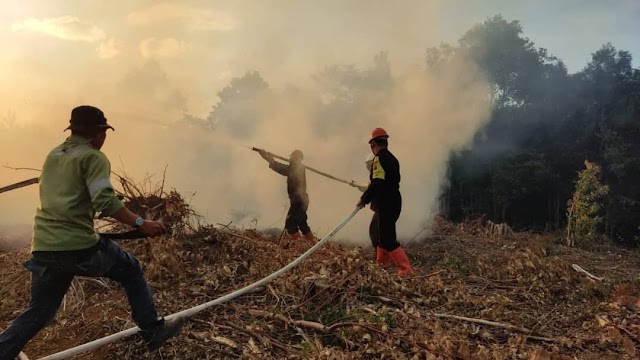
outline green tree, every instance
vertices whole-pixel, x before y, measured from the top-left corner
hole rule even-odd
[[[511,223],[518,223],[518,220],[508,216],[507,211],[515,206],[529,208],[533,197],[544,198],[540,196],[546,189],[551,178],[549,172],[548,165],[543,156],[534,152],[523,152],[514,154],[504,161],[493,171],[492,176],[491,191],[495,208],[494,213],[497,221],[502,222],[510,220]]]
[[[584,159],[590,159],[601,165],[602,179],[609,187],[602,215],[605,235],[628,243],[640,238],[640,140],[640,69],[633,69],[631,54],[606,44],[593,53],[587,67],[574,74],[569,74],[563,63],[527,38],[518,22],[495,16],[469,30],[455,46],[445,45],[426,51],[426,66],[435,67],[460,54],[471,57],[486,73],[495,105],[490,121],[476,136],[470,149],[450,158],[450,194],[445,194],[448,212],[454,220],[470,214],[487,214],[495,221],[506,221],[515,228],[540,229],[558,229],[565,225],[564,205],[574,194],[574,174],[582,168]]]
[[[490,82],[493,86],[493,97],[497,108],[528,105],[546,92],[544,79],[549,71],[563,71],[564,65],[554,57],[549,55],[545,49],[538,49],[531,40],[523,36],[523,29],[518,21],[507,22],[501,15],[497,15],[474,27],[465,33],[459,41],[460,48],[474,60],[487,74]]]
[[[261,116],[264,112],[263,109],[267,102],[267,98],[270,94],[268,85],[257,71],[249,71],[244,76],[233,78],[228,85],[218,92],[218,101],[208,116],[206,120],[207,125],[211,128],[221,128],[233,136],[242,139],[247,138],[255,134],[256,128],[256,124],[262,121]]]
[[[444,45],[427,51],[426,62],[428,67],[436,67],[456,56],[466,56],[474,60],[485,72],[490,84],[489,92],[494,102],[494,109],[489,122],[474,139],[471,151],[461,153],[450,161],[452,180],[451,191],[460,191],[459,181],[465,181],[464,192],[470,192],[475,195],[455,194],[446,198],[451,199],[452,214],[461,214],[460,207],[471,213],[486,213],[495,221],[509,221],[511,225],[520,225],[526,228],[545,228],[550,222],[558,226],[562,212],[560,208],[567,198],[560,200],[561,192],[549,185],[558,178],[558,170],[552,167],[556,159],[555,153],[550,153],[549,137],[553,137],[566,113],[574,93],[570,90],[574,83],[562,62],[524,36],[522,27],[518,21],[507,21],[501,16],[495,16],[469,30],[459,41],[457,46]],[[477,168],[477,163],[486,164],[483,169],[475,169],[472,176],[459,177],[466,172],[458,169],[471,166]],[[567,180],[565,193],[570,194],[571,183]],[[464,203],[472,199],[474,204]]]
[[[381,52],[374,56],[372,65],[365,69],[360,69],[353,65],[333,65],[325,68],[313,76],[319,88],[322,104],[317,112],[316,125],[315,129],[319,136],[324,137],[333,136],[340,133],[345,122],[369,128],[372,123],[383,124],[385,119],[384,114],[390,97],[389,95],[394,82],[388,57],[385,52]]]
[[[610,190],[608,186],[601,184],[601,168],[596,164],[585,160],[584,164],[586,168],[578,173],[578,179],[576,183],[574,195],[569,201],[567,211],[566,240],[568,246],[574,246],[577,238],[580,241],[587,241],[592,240],[597,236],[598,230],[602,223],[603,219],[600,213],[603,207],[602,202]]]

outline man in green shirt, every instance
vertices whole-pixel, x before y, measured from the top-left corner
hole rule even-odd
[[[100,150],[105,142],[107,129],[112,129],[102,111],[95,107],[85,105],[72,109],[70,123],[71,136],[49,153],[43,166],[39,184],[40,204],[36,212],[33,238],[31,247],[32,258],[24,264],[31,272],[31,298],[27,308],[0,336],[0,360],[13,360],[30,339],[53,320],[74,276],[107,277],[120,283],[124,289],[132,311],[132,315],[149,350],[156,350],[169,338],[176,335],[183,323],[183,319],[177,318],[166,321],[158,317],[151,291],[138,260],[123,250],[112,240],[100,236],[95,232],[93,220],[96,212],[138,228],[142,233],[152,236],[167,230],[161,222],[145,220],[133,213],[117,198],[110,180],[110,162]]]

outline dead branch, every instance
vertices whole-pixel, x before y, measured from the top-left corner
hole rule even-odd
[[[267,285],[268,290],[270,291],[272,295],[276,298],[277,301],[275,302],[279,304],[281,301],[280,297],[278,296],[273,287],[269,284],[270,285]]]
[[[529,339],[546,342],[557,342],[558,340],[556,339],[545,337],[538,336],[525,334],[523,335],[528,339]]]
[[[616,327],[624,332],[635,341],[640,343],[640,339],[633,333],[623,326],[621,325],[617,325]]]
[[[439,318],[447,318],[465,321],[480,324],[497,327],[504,328],[509,330],[513,330],[524,333],[531,333],[532,331],[526,328],[506,323],[501,323],[480,319],[466,317],[455,315],[434,313],[433,312],[432,316]]]
[[[379,314],[376,311],[367,307],[363,307],[362,309],[363,311],[368,313],[374,316],[376,316]]]
[[[382,296],[377,296],[371,295],[366,297],[376,300],[384,304],[393,306],[398,307],[402,307],[402,302],[398,300],[393,299]]]
[[[131,198],[147,198],[144,194],[146,192],[141,191],[135,183],[129,177],[123,169],[123,174],[121,175],[115,172],[112,172],[118,179],[125,193]]]
[[[225,337],[219,336],[211,336],[210,339],[215,342],[219,344],[223,345],[236,349],[238,348],[238,344],[234,341]]]
[[[357,326],[364,327],[377,332],[383,335],[388,335],[388,333],[367,325],[367,324],[355,322],[342,322],[333,324],[329,326],[316,322],[304,320],[294,320],[282,314],[275,314],[267,311],[254,309],[247,310],[251,315],[258,316],[281,321],[287,324],[310,329],[325,333],[329,333],[339,328],[346,327],[353,327]]]
[[[257,243],[252,239],[248,237],[238,234],[234,232],[228,231],[221,231],[222,233],[227,234],[234,237],[239,238],[243,240],[247,241],[255,245],[257,245]]]
[[[224,228],[228,230],[232,230],[230,229],[230,225],[232,224],[232,222],[231,220],[228,224],[216,223],[216,225],[222,226]]]
[[[425,230],[426,230],[427,227],[426,226],[424,227],[411,238],[407,244],[407,245],[412,244],[417,237]]]
[[[275,314],[267,311],[254,309],[249,309],[248,312],[252,315],[281,321],[289,325],[293,325],[301,327],[309,328],[321,332],[327,332],[327,327],[320,323],[303,320],[294,320],[284,315],[280,314]]]
[[[158,196],[161,197],[164,192],[164,188],[166,176],[166,172],[168,167],[168,165],[165,165],[165,167],[163,171],[162,180],[161,185],[159,189]]]
[[[437,275],[446,271],[446,269],[442,269],[425,275],[417,276],[412,277],[412,279],[427,278]]]
[[[261,310],[250,309],[248,312],[252,315],[256,316],[260,316],[271,319],[282,321],[287,325],[294,325],[299,334],[304,337],[307,341],[311,341],[308,337],[302,330],[302,328],[311,329],[323,333],[330,333],[339,328],[344,327],[348,327],[361,326],[362,324],[354,322],[343,322],[334,324],[329,326],[316,322],[304,320],[294,320],[281,314],[276,314]],[[355,345],[353,342],[341,335],[338,336],[347,348],[351,348]]]
[[[346,327],[363,326],[363,324],[355,322],[342,322],[334,324],[333,324],[330,326],[326,327],[326,331],[329,332],[333,331],[339,328]]]
[[[8,165],[3,165],[3,167],[9,169],[18,171],[19,170],[25,170],[41,172],[41,169],[32,168],[24,167],[12,167],[7,164]]]
[[[533,331],[524,327],[519,326],[506,323],[502,323],[485,320],[454,315],[433,313],[431,315],[438,318],[447,318],[470,322],[484,325],[502,328],[519,332],[524,334],[533,339],[534,338],[538,340],[552,342],[557,342],[557,340],[545,337],[535,336],[530,335]]]
[[[576,264],[572,264],[571,267],[576,271],[582,273],[588,277],[588,278],[599,281],[603,281],[604,279],[604,277],[598,277],[594,275],[583,269],[583,268]]]

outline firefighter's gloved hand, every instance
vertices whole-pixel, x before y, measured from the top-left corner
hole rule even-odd
[[[361,209],[365,206],[364,202],[361,200],[359,200],[356,206]]]

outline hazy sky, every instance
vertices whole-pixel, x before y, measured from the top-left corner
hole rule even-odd
[[[231,208],[252,207],[264,216],[263,223],[279,226],[286,199],[282,180],[270,173],[263,162],[251,152],[224,144],[201,130],[175,126],[185,113],[204,118],[216,101],[216,93],[234,77],[256,69],[276,89],[288,84],[313,87],[311,76],[329,64],[355,64],[366,68],[378,51],[387,50],[396,76],[406,79],[397,85],[385,125],[406,147],[395,146],[402,163],[407,205],[405,234],[409,234],[432,209],[441,184],[449,151],[464,145],[487,118],[488,108],[480,100],[482,86],[473,66],[466,63],[424,83],[411,83],[416,67],[424,62],[425,49],[443,42],[454,42],[471,26],[501,12],[507,20],[521,20],[526,36],[565,61],[570,71],[579,71],[589,60],[590,54],[607,41],[640,57],[640,43],[633,37],[640,33],[640,0],[573,0],[401,1],[361,0],[257,1],[33,0],[1,0],[0,5],[0,80],[0,165],[40,167],[47,151],[62,141],[71,108],[82,103],[101,106],[118,131],[110,135],[104,150],[116,169],[123,167],[139,179],[146,172],[159,172],[168,164],[169,184],[183,191],[196,191],[198,210],[217,219]],[[368,150],[358,142],[379,122],[345,126],[344,135],[318,144],[304,119],[308,110],[285,102],[272,111],[274,117],[252,142],[285,155],[294,147],[304,148],[311,165],[350,179],[365,179],[363,162]],[[354,206],[359,194],[350,189],[309,176],[313,207],[309,210],[314,231],[326,231]],[[0,223],[30,222],[37,202],[37,187],[0,195]],[[0,168],[0,186],[35,175]],[[365,239],[367,217],[361,217],[358,228]]]
[[[195,0],[173,1],[116,0],[105,2],[78,0],[3,0],[0,4],[0,42],[4,46],[0,62],[1,91],[8,92],[23,102],[36,97],[48,98],[48,86],[64,93],[65,79],[76,79],[79,73],[85,74],[82,83],[87,91],[126,76],[127,72],[151,59],[159,62],[177,88],[188,95],[186,105],[190,112],[201,115],[209,109],[212,101],[201,94],[214,94],[229,78],[251,68],[261,70],[273,82],[285,72],[287,81],[306,76],[311,63],[325,64],[334,61],[362,62],[378,50],[390,50],[391,56],[402,57],[402,51],[411,52],[417,61],[424,48],[436,45],[441,41],[453,42],[474,24],[498,13],[510,20],[517,19],[521,21],[527,35],[537,44],[563,59],[571,71],[577,71],[585,65],[593,51],[609,40],[618,48],[631,51],[634,56],[640,56],[640,43],[636,37],[640,32],[640,0],[513,0],[381,1],[377,0],[327,1],[213,1]],[[12,105],[0,104],[0,112]]]
[[[459,0],[443,1],[439,13],[442,19],[448,19],[442,22],[442,31],[451,42],[473,24],[498,13],[503,14],[507,20],[519,20],[523,26],[525,35],[535,42],[538,47],[547,48],[550,52],[563,60],[571,72],[579,71],[590,59],[590,55],[604,43],[610,42],[619,49],[630,51],[635,59],[634,64],[637,66],[640,55],[640,42],[637,37],[640,32],[640,1],[636,0],[475,0],[469,1]]]

